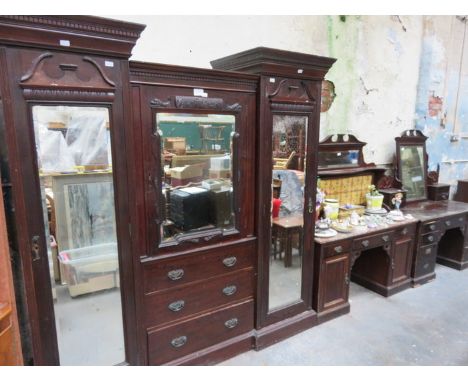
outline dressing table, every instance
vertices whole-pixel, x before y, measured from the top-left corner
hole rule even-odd
[[[378,226],[374,228],[356,227],[349,233],[340,233],[328,238],[315,237],[315,250],[313,308],[317,311],[319,323],[327,321],[350,311],[349,296],[350,281],[355,282],[383,296],[387,297],[411,287],[411,268],[417,220],[413,218],[407,218],[402,221],[396,221],[391,224]],[[358,140],[354,136],[337,135],[328,137],[319,144],[319,166],[320,186],[328,198],[339,199],[340,204],[365,204],[365,197],[369,184],[377,184],[386,170],[364,160],[362,150],[366,143]]]
[[[410,214],[419,221],[416,237],[416,244],[411,273],[413,286],[418,286],[435,279],[435,262],[460,270],[468,268],[468,235],[467,224],[468,204],[447,200],[428,200],[428,183],[434,183],[429,180],[427,169],[427,157],[425,143],[427,138],[418,130],[405,130],[401,136],[396,138],[396,150],[397,166],[395,171],[397,186],[402,187],[407,190],[407,206],[402,209],[405,214]]]

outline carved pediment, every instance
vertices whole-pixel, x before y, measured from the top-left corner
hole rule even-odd
[[[268,96],[272,103],[293,103],[310,104],[314,104],[316,100],[312,93],[307,84],[302,81],[296,80],[286,79],[282,79],[278,85]]]
[[[26,73],[21,77],[20,84],[23,88],[64,89],[71,89],[93,91],[114,91],[116,84],[108,78],[100,64],[90,57],[86,56],[76,56],[66,55],[59,53],[55,54],[50,52],[45,52],[35,58]]]

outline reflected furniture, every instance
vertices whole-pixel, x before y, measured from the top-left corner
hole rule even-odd
[[[273,255],[275,259],[278,253],[277,248],[277,241],[280,245],[280,251],[279,255],[281,258],[281,254],[284,250],[284,267],[286,268],[292,266],[292,250],[294,237],[297,236],[299,245],[302,243],[303,228],[303,220],[302,216],[293,216],[291,217],[283,217],[273,218],[272,224],[273,238],[274,243],[273,246]],[[302,249],[299,247],[299,253],[302,253]]]
[[[364,232],[356,229],[351,233],[339,233],[331,238],[315,238],[315,253],[314,302],[313,307],[317,311],[319,323],[323,322],[349,312],[350,306],[348,301],[350,280],[383,296],[388,297],[411,287],[411,267],[414,243],[414,235],[416,230],[417,220],[410,219],[402,222],[396,222],[387,228],[381,228],[369,229]]]

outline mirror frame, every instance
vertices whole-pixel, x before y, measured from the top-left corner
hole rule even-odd
[[[231,157],[231,166],[232,170],[231,177],[231,182],[233,189],[233,201],[231,214],[234,213],[234,225],[225,230],[218,227],[207,229],[192,233],[183,233],[177,237],[172,237],[168,242],[163,242],[161,237],[160,226],[164,223],[160,211],[166,208],[162,194],[162,184],[161,173],[155,175],[153,182],[157,192],[156,202],[159,207],[156,212],[157,214],[156,223],[158,226],[156,241],[159,249],[178,246],[187,242],[196,243],[204,241],[207,242],[215,238],[222,238],[240,234],[239,224],[240,204],[239,189],[240,185],[239,162],[239,135],[238,128],[239,118],[236,112],[196,110],[164,109],[153,109],[153,135],[158,146],[156,155],[158,168],[162,170],[161,157],[161,151],[164,136],[159,133],[157,115],[160,114],[176,114],[225,115],[234,117],[234,128],[231,134],[231,142],[232,146]]]
[[[396,144],[396,166],[395,173],[396,179],[401,185],[403,189],[405,186],[402,182],[402,173],[403,165],[402,167],[401,157],[400,153],[401,147],[423,147],[423,168],[424,190],[424,196],[420,197],[412,198],[407,198],[406,201],[408,203],[417,202],[427,200],[427,186],[428,164],[428,160],[425,141],[426,143],[427,138],[421,131],[414,129],[410,129],[402,132],[401,136],[395,138]]]

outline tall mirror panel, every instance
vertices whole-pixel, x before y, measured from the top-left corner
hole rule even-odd
[[[119,363],[125,360],[116,227],[110,137],[109,112],[107,108],[94,107],[42,106],[37,105],[32,108],[44,221],[48,246],[48,256],[55,315],[60,361],[60,365],[110,365]]]
[[[292,115],[274,114],[273,119],[272,154],[272,197],[271,220],[271,245],[269,283],[269,310],[275,310],[292,304],[301,300],[302,271],[303,239],[304,185],[306,166],[306,145],[308,117]]]

